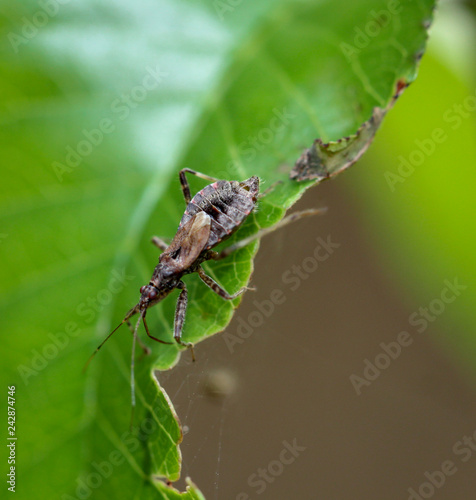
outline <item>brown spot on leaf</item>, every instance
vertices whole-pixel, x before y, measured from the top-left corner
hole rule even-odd
[[[397,81],[396,88],[394,96],[394,99],[397,99],[402,93],[409,84],[406,80],[402,78]]]

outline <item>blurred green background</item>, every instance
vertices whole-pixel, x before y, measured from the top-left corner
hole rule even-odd
[[[183,476],[190,475],[208,498],[286,498],[391,499],[407,498],[429,481],[426,472],[441,471],[443,462],[451,460],[457,471],[436,485],[423,486],[421,498],[472,500],[476,483],[476,455],[459,453],[464,436],[476,436],[475,372],[476,344],[474,200],[476,145],[474,48],[476,40],[474,10],[466,3],[442,2],[435,18],[428,47],[417,78],[390,111],[367,154],[346,173],[309,191],[295,208],[328,206],[327,216],[288,228],[263,241],[252,280],[258,292],[248,293],[227,331],[236,336],[276,289],[283,289],[287,299],[244,341],[231,348],[221,334],[200,345],[195,366],[184,355],[176,368],[160,376],[184,427]],[[196,118],[192,104],[163,108],[155,117],[153,104],[189,95],[191,103],[207,86],[190,67],[189,87],[155,96],[123,125],[120,120],[113,141],[107,141],[73,171],[65,172],[58,190],[50,151],[62,151],[80,123],[101,123],[111,98],[144,77],[143,71],[134,74],[124,61],[138,57],[141,70],[153,60],[154,44],[143,43],[154,34],[154,23],[143,25],[147,10],[137,19],[119,16],[107,27],[109,35],[85,37],[92,16],[100,26],[103,16],[100,4],[69,12],[78,19],[77,30],[46,39],[55,52],[56,76],[37,78],[44,62],[38,54],[25,52],[32,69],[11,80],[11,55],[4,54],[2,69],[2,168],[9,181],[2,185],[2,283],[9,283],[2,294],[2,320],[14,330],[3,329],[3,386],[18,378],[17,364],[28,364],[51,333],[50,318],[53,312],[56,326],[81,318],[81,330],[46,369],[40,369],[44,384],[22,386],[18,394],[18,486],[20,493],[38,487],[38,498],[59,498],[72,487],[69,472],[90,460],[82,431],[90,425],[88,408],[97,391],[127,408],[117,419],[128,421],[127,365],[122,365],[124,392],[115,394],[114,373],[100,366],[85,391],[79,373],[93,345],[123,312],[121,304],[134,303],[137,285],[148,279],[155,257],[153,249],[120,279],[121,306],[107,304],[89,318],[75,297],[95,298],[112,283],[110,270],[122,267],[138,239],[158,231],[156,222],[142,221],[140,209],[131,219],[130,206],[152,209],[156,194],[167,189],[181,145],[175,136],[180,127]],[[405,330],[413,341],[357,394],[351,376],[365,378],[366,359],[372,363]],[[293,288],[282,277],[315,253],[317,236],[340,246]],[[256,484],[259,471],[278,461],[285,442],[296,441],[303,448],[294,461]],[[141,40],[129,36],[123,59],[106,44],[120,39],[133,23],[142,26]],[[227,34],[209,26],[209,35],[196,50],[206,53],[209,47],[226,50]],[[456,280],[465,287],[453,302],[441,304],[441,293]],[[67,67],[69,60],[58,45],[66,40],[73,46],[81,69]],[[170,234],[177,214],[169,219],[157,212],[155,219]],[[121,163],[129,168],[118,170],[113,160],[122,136]],[[149,133],[155,120],[168,122],[160,135]],[[192,11],[176,24],[204,22]],[[111,225],[91,224],[104,211],[111,217]],[[167,304],[162,321],[170,324],[174,303]],[[104,95],[88,94],[91,81],[100,89],[107,85]],[[46,459],[54,479],[48,479],[39,465]],[[145,174],[152,179],[145,196],[142,191]],[[111,343],[112,358],[120,359],[119,349]],[[177,57],[172,37],[168,57]],[[98,488],[89,497],[107,498]],[[60,97],[67,88],[68,111]],[[127,220],[126,238],[117,230]],[[105,73],[118,75],[104,83],[101,78]],[[28,137],[28,148],[22,148],[22,136]],[[64,300],[58,303],[58,290],[64,290]],[[246,25],[245,10],[236,11]],[[81,189],[76,188],[76,173],[81,178]],[[103,439],[97,431],[88,440]],[[29,344],[33,331],[38,344]],[[157,159],[157,149],[168,153]],[[68,295],[74,287],[74,301]]]

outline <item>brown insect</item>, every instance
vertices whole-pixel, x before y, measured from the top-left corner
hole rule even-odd
[[[97,348],[86,363],[85,369],[95,355],[118,328],[126,322],[133,334],[133,343],[131,367],[131,381],[132,405],[135,406],[134,373],[135,346],[139,324],[142,319],[147,335],[152,339],[163,344],[172,344],[151,335],[146,320],[147,309],[161,301],[176,288],[181,290],[176,306],[174,328],[174,339],[179,345],[191,348],[194,360],[193,345],[181,339],[187,304],[187,288],[181,278],[185,275],[196,272],[204,283],[213,291],[225,300],[233,300],[244,292],[248,287],[242,288],[233,294],[229,293],[204,272],[201,264],[208,260],[220,260],[269,233],[302,217],[322,213],[322,209],[309,209],[289,215],[273,227],[262,229],[256,233],[235,243],[219,252],[211,249],[229,237],[240,227],[256,206],[259,196],[259,177],[253,176],[243,182],[219,180],[187,168],[180,171],[180,182],[187,206],[179,225],[176,235],[170,244],[155,236],[151,241],[163,252],[148,284],[140,288],[141,297],[138,303],[128,311],[121,323],[115,328]],[[189,173],[212,182],[191,198],[189,185],[184,173]],[[140,315],[134,328],[128,320],[136,314]],[[149,349],[141,343],[144,353],[150,353]]]

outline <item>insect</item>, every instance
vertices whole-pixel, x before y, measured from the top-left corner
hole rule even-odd
[[[244,292],[248,287],[242,288],[233,294],[229,293],[204,272],[201,266],[203,262],[210,260],[218,261],[269,233],[302,217],[322,213],[323,209],[310,209],[294,213],[286,217],[273,227],[264,229],[227,247],[219,252],[212,250],[215,246],[235,233],[255,208],[259,197],[265,194],[259,194],[259,178],[255,175],[241,182],[235,181],[218,180],[196,171],[186,168],[179,172],[180,183],[187,206],[175,236],[169,245],[155,235],[151,241],[162,251],[157,265],[148,284],[141,287],[139,302],[127,312],[123,320],[105,339],[93,353],[86,364],[85,370],[92,359],[105,343],[123,323],[127,323],[133,335],[133,342],[131,368],[131,382],[132,406],[135,407],[134,374],[135,346],[138,328],[142,319],[147,334],[151,339],[164,344],[172,344],[151,335],[146,320],[147,310],[165,298],[175,289],[181,289],[176,305],[174,327],[174,339],[180,345],[191,349],[194,360],[193,345],[181,339],[185,317],[188,297],[187,288],[181,277],[196,272],[205,285],[225,300],[233,300]],[[192,198],[185,173],[192,174],[213,183],[206,186]],[[134,328],[129,320],[137,313],[139,317]],[[145,353],[151,352],[141,342],[141,346]]]

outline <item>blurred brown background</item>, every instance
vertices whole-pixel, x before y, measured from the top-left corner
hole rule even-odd
[[[282,289],[287,299],[241,344],[236,344],[231,354],[221,333],[197,347],[197,364],[184,355],[178,367],[163,376],[161,381],[170,395],[187,432],[182,445],[184,477],[200,478],[200,487],[207,498],[243,500],[247,498],[282,500],[295,497],[309,499],[410,499],[409,487],[417,492],[424,482],[421,498],[453,500],[474,498],[476,487],[476,456],[464,462],[452,450],[457,442],[476,431],[476,394],[431,337],[438,334],[438,320],[422,334],[413,334],[414,341],[358,396],[349,379],[352,374],[363,376],[365,358],[372,360],[382,351],[378,344],[394,342],[399,332],[409,330],[408,317],[423,304],[403,305],[400,294],[367,241],[358,203],[352,201],[351,176],[359,174],[349,172],[347,182],[327,182],[310,191],[295,208],[328,206],[328,213],[319,219],[304,220],[262,240],[252,281],[258,291],[248,293],[227,331],[236,336],[241,317],[245,321],[256,308],[254,301],[268,300],[272,289]],[[283,273],[313,254],[318,236],[325,238],[342,245],[294,291],[281,281]],[[236,386],[226,398],[212,398],[205,389],[209,375],[219,377],[221,369],[234,379]],[[446,460],[454,462],[457,471],[446,478],[440,487],[432,486],[424,472],[440,471]],[[291,442],[303,447],[294,461],[280,468],[278,462],[284,441]],[[437,473],[433,480],[439,484],[443,481]],[[259,469],[267,471],[260,479]]]

